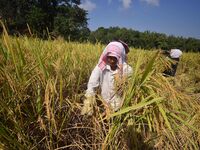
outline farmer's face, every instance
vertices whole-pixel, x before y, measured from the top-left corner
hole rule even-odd
[[[110,65],[112,67],[116,67],[118,62],[117,58],[112,56],[107,56],[107,61],[108,65]]]

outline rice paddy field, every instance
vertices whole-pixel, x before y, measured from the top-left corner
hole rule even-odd
[[[43,40],[31,37],[10,37],[5,30],[0,39],[0,149],[7,150],[22,149],[37,150],[60,150],[64,149],[75,150],[97,150],[101,149],[106,150],[116,150],[120,149],[125,150],[155,149],[192,150],[198,150],[200,147],[200,53],[183,53],[178,68],[176,76],[167,78],[162,76],[162,72],[169,63],[156,49],[150,51],[131,48],[128,58],[128,63],[132,66],[134,73],[122,87],[124,104],[120,110],[114,113],[104,113],[98,103],[95,107],[95,114],[90,117],[80,115],[88,80],[91,72],[98,61],[100,55],[105,46],[98,43],[94,44],[86,43],[67,42],[62,39],[52,40]]]

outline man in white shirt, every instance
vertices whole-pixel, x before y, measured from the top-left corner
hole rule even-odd
[[[113,111],[117,111],[122,105],[122,100],[120,96],[116,92],[115,86],[117,82],[132,74],[132,69],[126,62],[126,53],[125,48],[121,42],[115,41],[114,42],[110,42],[106,47],[101,56],[98,63],[92,72],[88,83],[86,92],[85,96],[86,98],[84,101],[84,105],[82,109],[81,114],[83,115],[87,114],[88,115],[92,115],[93,113],[93,106],[95,102],[95,90],[99,85],[101,88],[101,95],[104,101]]]

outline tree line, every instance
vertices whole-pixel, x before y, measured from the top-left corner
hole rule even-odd
[[[32,34],[44,39],[62,37],[67,40],[73,41],[77,41],[81,42],[88,41],[93,43],[97,42],[101,42],[102,44],[106,44],[112,40],[116,39],[120,39],[125,41],[131,46],[136,48],[149,49],[159,48],[164,49],[179,48],[185,51],[191,51],[200,52],[200,39],[191,38],[177,37],[172,35],[168,36],[166,34],[147,31],[143,32],[138,31],[131,29],[124,28],[114,27],[107,28],[101,27],[94,31],[90,31],[88,27],[87,19],[88,12],[85,10],[79,7],[81,3],[81,0],[0,0],[0,18],[6,25],[10,34],[14,35],[18,35],[29,34],[28,27],[31,29]],[[2,27],[1,30],[2,33]]]
[[[0,0],[0,16],[1,18],[7,26],[11,34],[27,34],[27,24],[31,28],[32,32],[39,37],[43,38],[47,38],[49,36],[55,37],[57,36],[61,36],[65,38],[69,38],[72,40],[79,40],[88,37],[90,32],[87,26],[87,12],[79,7],[80,3],[81,4],[80,0]]]
[[[174,48],[178,48],[184,51],[187,51],[200,52],[200,39],[191,38],[177,37],[172,35],[168,36],[166,34],[153,32],[148,31],[142,32],[137,31],[132,29],[113,27],[108,28],[100,27],[95,31],[91,32],[89,37],[89,41],[93,42],[99,41],[105,44],[109,42],[110,40],[115,39],[120,39],[127,42],[127,44],[131,46],[136,48],[149,49],[165,49],[165,50]]]

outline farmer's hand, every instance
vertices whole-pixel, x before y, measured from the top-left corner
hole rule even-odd
[[[170,54],[171,53],[167,50],[161,50],[161,54],[166,55],[164,56],[169,56]]]
[[[83,106],[81,111],[81,115],[86,115],[91,116],[93,113],[93,107],[95,103],[95,95],[93,96],[87,96],[85,100],[84,101],[84,106]]]

